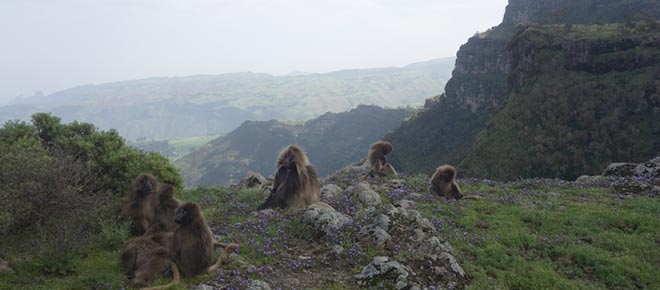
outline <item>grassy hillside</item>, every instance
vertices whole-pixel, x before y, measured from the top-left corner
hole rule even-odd
[[[327,175],[358,159],[366,157],[369,145],[377,140],[387,131],[397,127],[404,118],[409,115],[411,111],[400,109],[384,109],[373,106],[361,106],[348,112],[335,114],[328,113],[302,124],[288,124],[277,121],[261,122],[248,121],[232,132],[205,145],[194,152],[176,161],[176,164],[180,169],[188,186],[203,185],[226,185],[235,183],[249,170],[255,171],[267,176],[273,173],[275,162],[280,150],[288,144],[298,144],[304,148],[310,160],[316,167],[320,175]]]
[[[427,195],[422,190],[425,177],[408,177],[399,188],[389,187],[390,181],[370,181],[382,199],[384,208],[405,199],[412,199],[414,208],[432,223],[440,236],[447,238],[456,257],[468,276],[465,289],[655,289],[660,283],[660,253],[657,249],[660,238],[660,199],[636,196],[620,196],[608,188],[551,180],[528,180],[512,183],[501,183],[477,179],[461,180],[461,186],[468,195],[479,194],[484,196],[483,200],[448,202]],[[311,225],[302,222],[303,211],[291,210],[256,216],[252,212],[266,194],[258,191],[209,187],[183,192],[181,199],[200,203],[211,226],[222,242],[234,241],[242,244],[237,254],[217,273],[184,279],[182,284],[171,289],[189,289],[199,282],[226,289],[244,289],[254,279],[266,282],[274,289],[362,289],[354,277],[375,256],[388,256],[408,264],[417,254],[416,249],[392,246],[379,247],[358,233],[360,225],[370,221],[356,218],[356,226],[345,227],[336,238],[317,233]],[[121,243],[109,244],[104,240],[88,248],[87,255],[76,262],[71,273],[46,275],[34,268],[33,261],[8,256],[16,274],[0,273],[0,289],[125,289],[118,262]],[[353,216],[354,206],[339,198],[323,198],[341,212]],[[417,274],[410,278],[425,281],[426,271],[414,264],[410,264]],[[438,277],[423,286],[445,286],[445,278]],[[337,257],[333,252],[335,244],[344,249]],[[337,186],[344,187],[349,183],[337,182]],[[384,287],[395,287],[384,280]]]
[[[11,105],[0,107],[0,123],[10,119],[27,118],[34,111],[50,111],[67,121],[78,120],[93,123],[103,129],[115,129],[124,137],[131,140],[141,138],[162,140],[173,138],[206,136],[227,133],[236,128],[245,120],[308,120],[329,112],[344,112],[362,104],[395,107],[421,105],[427,97],[442,91],[454,65],[454,58],[447,58],[412,64],[399,68],[355,69],[327,73],[290,76],[274,76],[266,74],[242,73],[166,78],[157,78],[80,86],[45,96],[38,96],[16,101]]]

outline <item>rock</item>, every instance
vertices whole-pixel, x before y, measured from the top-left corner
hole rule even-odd
[[[652,189],[652,185],[644,182],[633,179],[623,179],[615,181],[614,188],[616,192],[620,193],[633,194],[637,194],[642,193],[648,190]]]
[[[641,178],[648,179],[655,179],[654,181],[655,185],[660,185],[660,184],[656,183],[660,181],[660,156],[659,156],[644,163],[641,163],[636,166],[634,170],[634,175]]]
[[[358,202],[361,207],[369,209],[369,211],[373,211],[377,207],[381,206],[382,204],[381,198],[379,194],[373,190],[371,188],[369,184],[365,182],[361,182],[356,185],[347,188],[345,192],[351,198]]]
[[[388,185],[392,188],[401,188],[405,185],[405,181],[401,179],[392,179],[388,181]]]
[[[429,238],[422,244],[421,249],[427,253],[436,253],[445,252],[452,253],[453,249],[449,243],[445,241],[446,242],[442,242],[437,236],[433,236]]]
[[[334,198],[342,192],[343,190],[340,186],[333,184],[326,184],[321,187],[321,197],[326,199],[330,199]]]
[[[460,277],[464,278],[465,277],[465,273],[461,266],[459,265],[454,256],[450,254],[445,252],[446,253],[442,253],[438,256],[438,260],[442,261],[445,265],[448,265],[453,272]]]
[[[381,214],[375,219],[375,224],[379,227],[386,231],[389,230],[390,220],[390,219],[387,215]]]
[[[249,290],[271,290],[271,287],[266,282],[259,280],[250,280],[250,281],[246,289]]]
[[[453,281],[451,281],[447,283],[447,289],[451,290],[456,288],[458,285],[459,284]]]
[[[609,165],[608,165],[604,171],[602,175],[605,176],[612,176],[625,177],[632,176],[635,172],[635,170],[637,166],[637,164],[633,163],[613,163]]]
[[[254,188],[263,189],[270,185],[270,183],[267,178],[256,172],[251,171],[247,171],[240,181],[235,187],[241,189],[250,188]]]
[[[367,225],[363,227],[362,227],[360,231],[360,234],[372,237],[372,238],[378,246],[385,244],[387,241],[391,240],[392,237],[383,229],[379,227],[371,225]]]
[[[399,290],[405,289],[408,288],[409,285],[405,281],[401,280],[403,281],[398,281],[395,286],[396,289]]]
[[[411,268],[400,263],[400,262],[391,260],[387,257],[377,257],[379,256],[373,258],[371,262],[366,266],[363,269],[360,273],[354,276],[358,280],[360,285],[367,285],[371,280],[380,281],[385,279],[397,281],[395,285],[402,285],[402,283],[407,283],[407,278],[414,274]]]
[[[417,226],[417,228],[420,228],[426,232],[434,232],[435,228],[431,222],[426,218],[421,215],[418,211],[414,210],[409,210],[408,209],[406,218],[410,221],[414,222]]]
[[[405,200],[400,200],[396,202],[395,201],[395,206],[407,209],[414,208],[416,203],[416,202],[409,200],[407,200],[403,199]]]
[[[199,284],[192,288],[192,290],[216,290],[217,288],[204,284]]]
[[[338,230],[352,220],[336,210],[329,205],[322,202],[317,202],[308,207],[302,217],[303,222],[313,225],[318,230],[326,233]]]
[[[607,186],[611,183],[612,179],[611,177],[607,177],[599,175],[595,176],[592,176],[585,175],[578,177],[575,182],[579,184],[585,185],[600,186]]]
[[[252,212],[252,215],[258,217],[272,217],[277,214],[277,211],[271,208],[267,208],[259,211]]]
[[[396,207],[391,204],[387,204],[384,208],[387,216],[393,218],[398,215],[403,215],[403,214],[400,209]]]
[[[248,274],[252,274],[256,272],[257,271],[257,267],[254,265],[250,264],[246,269],[246,271]]]
[[[414,235],[412,238],[413,241],[419,242],[425,239],[426,237],[426,235],[421,229],[417,228],[413,230]]]

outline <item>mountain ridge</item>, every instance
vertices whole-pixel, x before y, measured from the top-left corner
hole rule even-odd
[[[340,113],[362,104],[394,107],[417,106],[423,104],[424,99],[442,90],[454,64],[452,57],[411,64],[403,67],[345,70],[327,73],[296,76],[276,76],[260,73],[237,73],[168,78],[163,77],[95,85],[80,86],[34,99],[22,99],[20,103],[0,107],[0,122],[16,119],[27,119],[33,112],[46,111],[61,116],[64,121],[78,120],[96,124],[102,129],[116,129],[121,135],[130,140],[141,138],[152,139],[164,139],[215,135],[227,133],[238,127],[244,120],[268,120],[273,119],[299,121],[313,119],[327,112]]]

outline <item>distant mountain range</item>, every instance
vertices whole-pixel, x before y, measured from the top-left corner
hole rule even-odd
[[[388,131],[398,127],[402,120],[411,114],[411,110],[401,109],[385,109],[374,106],[361,105],[351,111],[342,113],[328,113],[300,125],[288,124],[278,121],[247,121],[234,131],[205,145],[196,151],[177,160],[175,164],[181,171],[187,186],[208,185],[221,185],[236,184],[248,169],[258,172],[266,176],[271,175],[274,170],[274,164],[281,149],[288,144],[298,144],[304,148],[311,162],[322,176],[330,174],[348,164],[365,157],[370,145]]]
[[[360,104],[373,104],[386,107],[417,106],[422,104],[426,98],[442,92],[454,66],[454,57],[411,64],[403,67],[345,70],[321,74],[310,74],[297,72],[284,76],[275,76],[257,73],[237,73],[167,78],[153,78],[75,87],[48,95],[38,94],[28,98],[19,98],[0,108],[0,122],[15,119],[27,119],[32,113],[45,111],[61,117],[66,122],[75,120],[92,123],[103,129],[117,129],[121,135],[130,140],[139,138],[156,139],[212,135],[230,132],[246,120],[269,120],[273,119],[299,121],[308,120],[329,112],[343,112],[356,107]]]

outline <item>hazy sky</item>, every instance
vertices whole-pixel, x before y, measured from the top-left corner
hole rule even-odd
[[[245,71],[285,74],[292,71],[323,72],[349,68],[395,66],[442,57],[454,56],[460,45],[476,32],[485,30],[501,22],[507,0],[116,0],[0,0],[0,104],[20,94],[29,96],[39,89],[48,94],[77,85],[160,76],[178,76]]]

